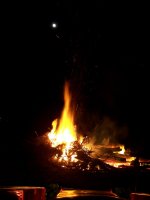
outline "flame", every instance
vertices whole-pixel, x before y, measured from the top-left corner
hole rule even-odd
[[[69,160],[68,159],[69,150],[72,148],[73,142],[77,141],[77,138],[76,127],[74,124],[74,114],[71,110],[70,108],[71,106],[71,96],[69,90],[69,84],[66,82],[64,90],[64,108],[61,117],[60,121],[58,123],[58,119],[55,119],[52,123],[52,129],[48,135],[52,147],[57,147],[58,145],[62,145],[62,155],[59,159],[59,161],[62,161],[62,159],[65,161]],[[75,152],[74,154],[71,154],[70,157],[71,161],[75,161],[76,156]],[[58,155],[54,156],[57,157],[57,156]]]
[[[64,101],[65,103],[61,118],[60,122],[58,124],[58,120],[56,118],[52,123],[52,127],[53,127],[51,131],[48,135],[51,142],[52,142],[52,146],[55,147],[59,145],[60,144],[64,143],[68,146],[70,146],[70,143],[76,140],[77,140],[76,130],[75,130],[73,114],[70,109],[70,104],[71,100],[69,92],[69,87],[67,83],[65,85],[64,97]]]
[[[121,154],[125,154],[125,149],[124,145],[121,145],[120,147],[121,149],[122,150],[117,153]]]

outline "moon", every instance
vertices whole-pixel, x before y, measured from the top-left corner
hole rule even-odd
[[[57,28],[58,26],[56,22],[54,22],[51,24],[52,28]]]

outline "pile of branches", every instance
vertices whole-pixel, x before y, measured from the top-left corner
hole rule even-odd
[[[50,160],[56,164],[69,169],[74,169],[84,171],[96,172],[100,170],[103,170],[108,171],[114,169],[114,167],[107,164],[99,158],[93,158],[91,155],[92,151],[87,149],[84,144],[85,144],[86,141],[83,141],[81,144],[77,141],[76,141],[72,143],[72,148],[69,149],[68,152],[66,152],[67,159],[63,159],[62,156],[63,153],[62,150],[64,146],[64,144],[59,145],[56,147],[52,147],[50,151]],[[72,156],[75,155],[76,155],[76,161],[72,161]]]

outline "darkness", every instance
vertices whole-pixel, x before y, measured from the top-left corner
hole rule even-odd
[[[0,94],[0,154],[1,170],[0,175],[2,182],[8,179],[12,172],[18,176],[19,172],[24,178],[23,172],[29,164],[27,157],[32,154],[37,137],[43,136],[51,125],[52,120],[59,116],[63,107],[63,88],[66,80],[70,81],[72,91],[77,109],[77,121],[81,130],[92,131],[103,117],[108,117],[112,120],[117,121],[118,126],[127,126],[129,131],[127,136],[119,139],[139,155],[145,157],[149,157],[149,145],[148,98],[149,74],[145,64],[146,62],[146,49],[147,37],[145,9],[143,5],[126,3],[115,4],[113,2],[108,5],[103,1],[95,1],[83,3],[76,1],[61,1],[57,0],[46,4],[42,3],[37,3],[33,4],[27,3],[10,3],[2,5],[3,14],[1,20],[1,57],[0,80],[1,93]],[[57,28],[52,27],[53,22],[57,22]]]

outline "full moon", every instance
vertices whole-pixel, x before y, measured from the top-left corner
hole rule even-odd
[[[52,24],[52,28],[57,28],[57,23],[53,22]]]

